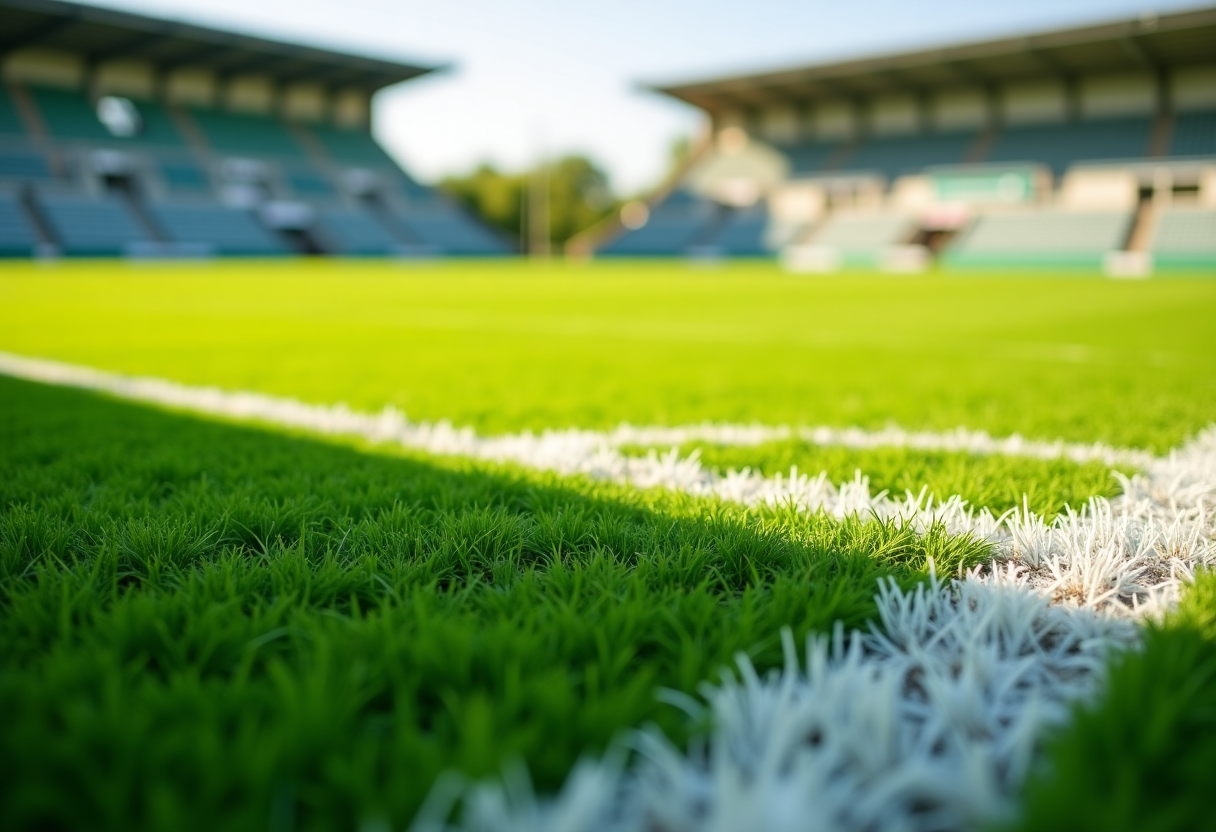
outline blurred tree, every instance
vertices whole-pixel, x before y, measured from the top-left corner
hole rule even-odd
[[[619,202],[612,192],[606,174],[591,159],[572,154],[521,173],[504,173],[487,164],[480,165],[469,174],[445,177],[438,186],[488,224],[518,245],[527,238],[522,225],[527,222],[528,202],[538,194],[547,194],[549,222],[549,238],[553,247],[558,250],[574,235],[619,209]]]

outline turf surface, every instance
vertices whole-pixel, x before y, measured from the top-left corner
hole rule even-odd
[[[743,650],[761,667],[781,664],[777,633],[788,624],[799,638],[839,621],[858,627],[872,615],[878,577],[891,574],[909,586],[923,575],[930,556],[944,572],[982,559],[986,547],[937,533],[922,537],[894,526],[741,508],[660,492],[645,492],[446,460],[371,455],[352,448],[202,421],[65,390],[0,379],[0,579],[0,651],[0,825],[7,829],[334,829],[381,814],[405,826],[437,775],[450,767],[474,776],[496,774],[510,759],[523,759],[541,788],[557,786],[579,755],[600,749],[624,731],[654,720],[679,737],[682,715],[654,698],[658,686],[690,692]]]
[[[523,263],[444,263],[425,265],[335,262],[223,263],[202,265],[7,264],[0,279],[0,349],[108,369],[375,409],[392,402],[414,419],[447,419],[491,432],[535,428],[728,421],[946,429],[963,426],[1048,439],[1109,442],[1166,451],[1210,421],[1216,402],[1216,281],[1172,279],[1122,283],[1086,277],[795,278],[766,263],[735,264],[712,270],[667,263],[615,263],[539,268]]]
[[[763,668],[779,664],[779,628],[803,634],[867,621],[880,575],[912,585],[932,555],[942,573],[984,557],[983,547],[953,537],[768,509],[753,510],[680,496],[201,420],[77,392],[0,379],[0,825],[7,829],[336,829],[383,817],[402,828],[441,770],[492,775],[510,758],[524,759],[542,791],[560,782],[575,759],[652,720],[678,739],[687,725],[654,697],[658,686],[691,691],[743,649]],[[522,264],[232,263],[202,265],[7,264],[0,278],[0,349],[116,370],[372,409],[393,403],[417,419],[447,419],[491,432],[546,427],[727,421],[935,428],[966,427],[1167,450],[1212,420],[1216,404],[1216,282],[1178,279],[1119,284],[1090,278],[792,278],[763,263],[704,270],[639,262],[539,270]],[[1049,818],[1074,790],[1097,801],[1110,784],[1082,767],[1113,755],[1104,721],[1135,733],[1147,702],[1164,714],[1118,771],[1125,780],[1180,766],[1179,783],[1211,757],[1211,743],[1183,755],[1179,737],[1210,725],[1205,688],[1185,699],[1210,650],[1211,592],[1204,590],[1121,668],[1110,697],[1056,745],[1053,786],[1032,785],[1029,819]],[[1113,489],[1104,466],[960,454],[814,448],[790,441],[749,448],[701,447],[707,465],[784,472],[792,464],[844,480],[860,468],[877,488],[955,493],[998,510],[1022,503],[1047,513]],[[1125,804],[1143,828],[1171,827],[1140,792]]]

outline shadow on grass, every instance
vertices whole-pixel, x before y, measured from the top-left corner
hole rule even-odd
[[[744,650],[761,669],[781,664],[777,631],[791,625],[797,639],[841,621],[859,627],[872,615],[875,584],[885,574],[912,585],[933,558],[942,572],[984,557],[984,546],[936,531],[923,537],[891,524],[834,521],[781,508],[762,510],[458,460],[376,454],[345,446],[158,411],[75,391],[0,379],[0,818],[5,829],[338,829],[383,816],[397,828],[408,821],[440,772],[453,768],[471,776],[494,774],[510,758],[525,761],[542,790],[558,785],[581,753],[600,751],[624,730],[653,720],[678,739],[685,719],[654,697],[660,686],[689,692]]]

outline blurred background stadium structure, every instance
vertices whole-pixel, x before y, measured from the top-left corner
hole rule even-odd
[[[934,257],[959,266],[1077,266],[1135,273],[1151,267],[1213,268],[1216,258],[1216,7],[1056,31],[772,72],[654,87],[706,111],[712,130],[684,171],[657,197],[606,235],[601,255],[762,255],[784,248],[791,267],[813,270],[852,265],[914,271]]]
[[[436,69],[256,38],[198,26],[53,0],[2,0],[4,83],[0,96],[0,251],[9,256],[51,252],[82,256],[279,255],[293,253],[359,255],[496,255],[510,248],[445,197],[413,180],[375,141],[370,132],[370,98],[380,88],[418,77]]]
[[[1073,266],[1126,274],[1173,268],[1216,269],[1216,7],[848,61],[649,88],[703,110],[707,129],[653,196],[619,207],[603,172],[587,159],[568,158],[510,178],[485,167],[438,190],[421,185],[384,151],[370,132],[371,99],[376,90],[427,74],[433,69],[54,0],[0,0],[4,84],[0,94],[0,253],[9,256],[392,255],[502,255],[519,248],[545,253],[551,241],[583,256],[782,257],[792,269],[813,270],[859,267],[915,272],[936,261],[960,267]]]

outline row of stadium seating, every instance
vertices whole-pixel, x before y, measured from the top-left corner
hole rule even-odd
[[[694,195],[679,189],[655,208],[644,226],[609,243],[600,253],[608,255],[637,256],[651,256],[669,254],[674,246],[679,252],[711,256],[760,256],[769,252],[765,239],[768,216],[762,205],[747,209],[734,209]]]
[[[275,117],[193,108],[170,108],[152,100],[132,102],[142,128],[131,137],[112,133],[83,92],[49,88],[0,86],[0,191],[6,204],[0,249],[9,256],[56,250],[69,255],[103,255],[148,251],[255,255],[315,251],[355,255],[428,254],[486,255],[507,253],[506,245],[444,198],[406,175],[366,131],[323,124],[288,123]],[[257,203],[285,199],[303,205],[308,243],[264,223]],[[118,176],[121,193],[110,193],[112,176],[96,170],[98,156],[119,152],[124,170]],[[38,211],[42,221],[21,216]],[[357,175],[360,185],[351,186],[350,176]],[[244,173],[231,174],[234,164]]]
[[[981,211],[950,245],[945,255],[946,263],[971,266],[1044,264],[1090,266],[1100,265],[1106,253],[1124,248],[1136,213],[1132,211],[1082,211],[1048,207]],[[730,209],[679,189],[657,206],[644,227],[618,237],[599,252],[605,255],[650,256],[667,254],[739,256],[770,254],[775,246],[768,214],[761,204],[747,209]],[[802,242],[834,251],[841,265],[875,266],[889,249],[912,243],[921,227],[916,217],[907,211],[875,209],[831,212]],[[1146,248],[1160,265],[1187,266],[1216,266],[1216,209],[1177,205],[1157,212]]]
[[[904,136],[876,136],[853,142],[802,142],[776,145],[789,160],[793,175],[850,172],[877,173],[892,178],[934,166],[965,163],[1034,162],[1048,166],[1057,174],[1078,161],[1141,158],[1151,155],[1156,119],[1147,116],[1027,126],[1008,126],[995,131],[938,132]],[[1179,113],[1168,126],[1169,139],[1163,154],[1172,158],[1216,153],[1216,111]]]
[[[22,191],[0,191],[0,255],[28,257],[49,244],[63,254],[75,256],[108,256],[142,254],[278,255],[296,250],[289,238],[261,221],[256,210],[231,207],[209,200],[151,201],[140,205],[119,192],[92,196],[69,192],[29,189]],[[346,255],[432,254],[482,251],[490,244],[480,227],[469,223],[453,209],[417,211],[378,211],[356,207],[333,205],[317,208],[306,230],[321,250]]]

